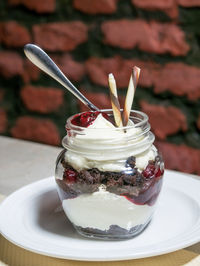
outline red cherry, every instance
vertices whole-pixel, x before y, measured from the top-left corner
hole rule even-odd
[[[66,169],[64,173],[64,179],[66,179],[66,182],[69,183],[75,183],[76,181],[77,176],[77,172],[71,169]]]
[[[154,176],[155,172],[155,165],[151,164],[148,164],[146,168],[145,169],[144,171],[143,169],[142,175],[146,178],[150,178]]]
[[[74,115],[73,119],[71,121],[72,124],[78,126],[79,126],[80,122],[80,115],[78,114],[79,115]],[[66,129],[67,129],[67,128],[66,127]]]
[[[93,123],[93,122],[97,117],[99,113],[100,112],[89,112],[81,114],[80,119],[80,125],[83,127],[87,127]]]
[[[106,113],[102,113],[98,111],[94,112],[85,112],[81,114],[75,115],[72,120],[72,124],[83,127],[87,127],[92,124],[100,113],[102,114],[102,116],[108,120],[109,120],[109,118],[107,114]]]
[[[163,175],[164,171],[162,169],[162,172],[160,168],[158,168],[155,174],[155,177],[158,179]]]
[[[103,117],[109,121],[110,120],[108,114],[106,113],[102,113],[104,112],[101,113]]]

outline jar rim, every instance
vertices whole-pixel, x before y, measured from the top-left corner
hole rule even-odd
[[[131,110],[130,112],[130,117],[133,117],[134,119],[134,116],[131,116],[131,114],[135,113],[141,116],[141,121],[137,122],[132,125],[125,126],[121,127],[116,127],[116,130],[125,130],[130,129],[136,127],[140,127],[144,125],[148,122],[148,115],[141,111],[135,110]],[[71,129],[84,130],[85,128],[85,127],[78,126],[74,124],[71,122],[75,115],[81,115],[89,111],[86,111],[85,112],[81,112],[73,115],[69,117],[66,121],[66,129],[70,128]],[[106,113],[110,112],[113,113],[112,109],[101,109],[98,111]],[[91,130],[95,130],[95,128],[87,128],[87,129]],[[97,128],[100,129],[104,129],[106,130],[108,128]],[[120,109],[120,111],[123,111],[123,109]],[[90,111],[89,112],[96,112],[94,111]]]

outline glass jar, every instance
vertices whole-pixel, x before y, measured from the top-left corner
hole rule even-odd
[[[161,156],[156,148],[153,144],[155,138],[153,134],[150,130],[150,125],[148,122],[148,117],[145,113],[133,110],[130,115],[128,126],[120,128],[114,127],[110,128],[80,127],[73,122],[84,113],[73,116],[68,119],[66,125],[67,135],[62,141],[64,149],[57,158],[55,175],[58,193],[65,213],[75,228],[81,235],[89,237],[105,239],[126,239],[137,235],[144,230],[151,220],[162,185],[164,169],[164,164]],[[113,118],[112,110],[102,110],[101,112],[111,121]]]

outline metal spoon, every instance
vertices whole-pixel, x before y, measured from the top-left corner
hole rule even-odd
[[[39,47],[33,44],[27,44],[24,46],[24,50],[25,54],[29,60],[39,68],[49,75],[61,84],[66,88],[73,94],[83,103],[90,109],[94,111],[99,110],[96,106],[91,103],[77,88],[72,84],[58,67],[48,55]]]

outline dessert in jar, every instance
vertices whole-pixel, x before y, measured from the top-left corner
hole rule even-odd
[[[130,238],[142,232],[149,223],[155,210],[157,199],[161,189],[163,180],[164,166],[162,159],[157,149],[154,144],[155,137],[150,130],[150,126],[147,115],[142,112],[134,110],[130,111],[130,103],[126,106],[128,109],[128,116],[123,116],[123,112],[119,110],[116,94],[116,90],[111,90],[112,94],[112,103],[113,109],[109,110],[93,111],[86,112],[74,115],[67,120],[66,126],[67,134],[63,141],[64,150],[59,155],[57,161],[55,174],[58,192],[64,211],[71,222],[78,232],[83,235],[89,237],[107,239],[125,239]],[[132,89],[136,87],[132,78]],[[123,125],[126,118],[127,120],[125,127]],[[122,112],[122,119],[119,117]]]

